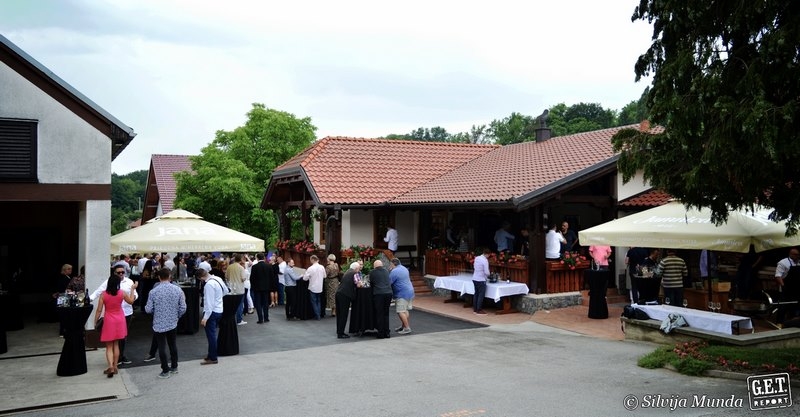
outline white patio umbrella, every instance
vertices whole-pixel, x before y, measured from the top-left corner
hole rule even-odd
[[[144,225],[126,231],[111,237],[111,254],[139,253],[150,252],[209,252],[216,251],[235,252],[263,252],[265,249],[264,240],[202,220],[202,217],[190,212],[178,209],[150,221]]]
[[[703,249],[745,253],[749,251],[749,245],[753,244],[757,252],[778,248],[800,245],[800,236],[785,237],[786,227],[785,222],[775,222],[768,219],[771,209],[759,208],[752,213],[744,211],[731,212],[727,222],[717,227],[711,220],[711,210],[706,208],[701,210],[687,209],[679,202],[672,202],[662,206],[640,212],[593,227],[579,232],[579,241],[582,246],[601,245],[635,247],[690,249]]]

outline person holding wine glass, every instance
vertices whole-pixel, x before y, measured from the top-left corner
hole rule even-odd
[[[688,275],[688,270],[684,260],[677,256],[677,251],[674,249],[666,249],[667,256],[662,259],[659,264],[662,274],[662,285],[664,292],[665,302],[668,304],[667,300],[679,305],[683,303],[683,278]]]

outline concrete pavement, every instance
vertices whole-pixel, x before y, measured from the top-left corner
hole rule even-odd
[[[163,381],[156,377],[158,366],[143,366],[122,370],[119,376],[109,380],[100,375],[103,351],[87,353],[91,373],[77,377],[56,378],[53,371],[57,356],[12,360],[15,374],[7,379],[11,360],[0,361],[0,405],[7,409],[9,383],[23,388],[24,395],[12,398],[14,402],[41,394],[52,399],[116,395],[119,400],[27,413],[39,416],[91,415],[182,416],[256,415],[287,416],[323,415],[328,416],[515,416],[546,415],[551,416],[688,415],[797,415],[799,407],[775,412],[750,412],[745,382],[722,379],[689,377],[665,370],[648,370],[636,366],[636,359],[652,351],[655,345],[593,337],[536,323],[529,315],[491,316],[472,316],[490,327],[395,337],[387,340],[371,340],[221,358],[220,365],[202,366],[196,361],[181,362],[179,374]],[[691,403],[698,394],[707,398],[741,400],[742,407],[680,408],[669,411],[669,398],[678,406],[685,397]],[[623,401],[633,395],[640,406],[632,413],[625,409]],[[430,305],[447,311],[457,305],[438,303],[442,299],[430,298]],[[597,326],[619,325],[615,318],[596,322]],[[663,406],[659,408],[642,408],[642,404]],[[491,320],[513,321],[504,323],[485,323]],[[46,377],[35,377],[46,367]],[[538,314],[565,314],[557,311]],[[414,305],[426,304],[421,298]],[[275,325],[291,325],[283,321]]]

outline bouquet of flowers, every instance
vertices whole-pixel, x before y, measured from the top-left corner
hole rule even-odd
[[[312,253],[318,250],[319,248],[314,242],[306,241],[300,241],[294,244],[294,250],[301,253]]]
[[[560,263],[566,266],[571,270],[575,270],[578,264],[578,263],[586,261],[586,257],[582,256],[577,252],[572,252],[566,251],[562,256]]]
[[[294,241],[290,239],[285,239],[287,240],[279,240],[275,243],[275,247],[279,250],[286,250],[294,246],[295,242]]]

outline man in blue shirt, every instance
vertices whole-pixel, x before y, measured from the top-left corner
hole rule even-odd
[[[497,230],[494,236],[494,241],[497,247],[497,252],[504,252],[509,251],[513,248],[515,236],[507,231],[510,227],[510,223],[506,221],[503,224],[501,228]]]
[[[147,313],[153,314],[153,329],[157,343],[162,371],[159,378],[167,378],[172,374],[177,374],[178,354],[176,343],[176,330],[179,318],[186,312],[187,307],[183,291],[178,286],[170,284],[170,270],[165,267],[157,271],[159,282],[150,292],[145,309]],[[166,348],[168,344],[169,349],[171,366],[167,364]]]
[[[396,331],[401,334],[407,334],[411,333],[409,321],[409,312],[412,308],[412,301],[414,297],[414,289],[410,279],[410,274],[407,268],[403,266],[397,258],[391,259],[392,268],[389,275],[391,282],[392,289],[395,300],[396,311],[402,324]]]

